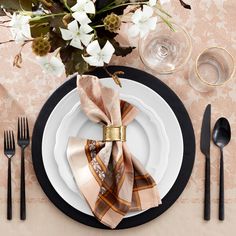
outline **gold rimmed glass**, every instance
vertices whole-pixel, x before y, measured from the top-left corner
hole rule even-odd
[[[139,54],[142,61],[145,65],[160,74],[169,74],[174,72],[182,68],[187,62],[191,54],[192,48],[191,39],[189,35],[186,30],[182,27],[175,23],[171,23],[173,30],[162,21],[156,24],[156,30],[152,31],[145,37],[139,40]]]
[[[191,86],[195,89],[200,92],[209,92],[223,85],[232,78],[235,71],[235,65],[233,57],[225,48],[221,47],[209,47],[202,51],[197,58],[195,63],[189,75],[189,82]]]

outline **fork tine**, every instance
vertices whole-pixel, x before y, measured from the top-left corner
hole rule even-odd
[[[26,139],[26,128],[25,117],[23,117],[23,125],[24,125],[23,129],[24,135],[24,139]]]
[[[29,139],[29,129],[27,116],[26,118],[26,138]]]
[[[9,135],[9,131],[7,131],[7,150],[11,149],[10,148],[10,142]]]
[[[6,131],[7,141],[7,150],[11,149],[10,148],[9,134],[9,131]]]
[[[17,136],[18,141],[20,138],[20,118],[18,116],[18,123]]]
[[[20,116],[20,140],[22,137],[22,118]]]
[[[8,131],[8,135],[9,145],[9,149],[12,150],[12,144],[11,131]]]
[[[6,137],[7,143],[6,141],[7,145],[7,149],[5,150],[9,150],[9,138],[8,131],[6,131]]]
[[[26,139],[26,119],[27,118],[23,117],[24,129],[24,139]]]
[[[4,131],[4,152],[7,148],[7,142],[6,131]]]
[[[14,135],[13,131],[11,131],[12,137],[12,142],[13,146],[12,144],[13,151],[15,151],[15,144]]]
[[[24,130],[23,132],[24,128],[23,119],[21,116],[21,132],[20,130],[21,135],[21,139],[25,138],[24,137]]]

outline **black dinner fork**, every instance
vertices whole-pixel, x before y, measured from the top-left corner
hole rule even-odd
[[[25,220],[26,218],[26,210],[25,183],[25,159],[24,152],[25,148],[29,145],[30,141],[29,136],[29,132],[28,121],[26,117],[21,117],[19,118],[18,119],[18,125],[17,142],[18,144],[21,148],[21,173],[20,192],[20,218],[21,220]]]
[[[7,197],[7,219],[10,220],[12,219],[12,195],[11,178],[11,160],[12,158],[15,154],[15,143],[13,131],[4,131],[4,153],[5,155],[8,159],[8,180]]]

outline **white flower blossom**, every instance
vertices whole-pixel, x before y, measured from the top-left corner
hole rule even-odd
[[[95,14],[95,6],[93,1],[91,0],[77,0],[77,2],[71,9],[74,13],[72,15],[81,25],[86,24],[87,24],[91,23],[91,21],[87,15],[88,14]]]
[[[83,49],[82,43],[85,46],[87,46],[90,42],[93,37],[93,34],[88,34],[93,31],[93,28],[86,24],[84,24],[79,27],[77,21],[75,20],[68,24],[68,29],[64,29],[60,28],[61,33],[64,40],[71,40],[70,45],[77,48],[82,49]]]
[[[134,14],[133,14],[131,19],[134,24],[130,27],[129,32],[130,36],[135,37],[139,34],[142,37],[146,36],[149,32],[150,31],[155,29],[157,21],[157,17],[155,15],[154,17],[152,16],[154,12],[153,8],[149,6],[144,5],[142,11],[141,8],[137,9]]]
[[[166,3],[170,2],[170,0],[160,0],[160,4],[162,5]]]
[[[31,38],[31,35],[29,22],[30,16],[26,16],[19,14],[13,13],[12,18],[9,24],[10,28],[13,38],[16,42],[23,42],[23,41]]]
[[[83,58],[86,62],[92,66],[104,66],[104,63],[109,63],[113,54],[115,51],[114,47],[112,45],[108,40],[105,45],[101,50],[101,48],[97,40],[96,40],[92,42],[87,46],[87,53],[91,56],[85,57],[83,55]]]
[[[49,73],[48,74],[54,75],[59,77],[60,76],[64,73],[64,69],[65,71],[64,65],[61,60],[54,56],[51,57],[47,56],[43,56],[45,57],[37,57],[37,60],[39,64],[42,68],[42,69],[45,74]]]
[[[156,6],[157,4],[157,0],[149,0],[148,5],[152,7]]]

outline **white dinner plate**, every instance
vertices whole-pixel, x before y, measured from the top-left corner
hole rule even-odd
[[[159,183],[164,174],[168,164],[169,148],[169,141],[165,129],[164,124],[153,109],[145,104],[138,98],[130,95],[120,94],[120,98],[132,104],[139,109],[139,113],[131,123],[127,126],[127,142],[129,149],[140,161],[149,173],[150,173],[157,183]],[[62,178],[71,190],[79,194],[79,190],[74,180],[67,158],[66,153],[67,145],[69,137],[79,137],[87,139],[102,140],[102,126],[89,121],[87,117],[81,109],[79,101],[63,119],[56,134],[56,142],[54,150],[55,159],[58,166],[59,172]],[[87,214],[92,214],[90,210],[86,212],[82,211]],[[103,83],[106,83],[105,79]]]
[[[181,130],[177,119],[174,113],[164,99],[156,93],[153,90],[142,84],[128,79],[121,79],[122,84],[122,88],[115,87],[119,89],[121,94],[128,94],[138,98],[154,110],[158,114],[164,125],[169,142],[169,149],[168,164],[164,175],[158,185],[161,198],[165,196],[173,185],[179,173],[183,156],[183,140]],[[61,177],[58,170],[54,155],[54,150],[56,135],[58,128],[66,114],[70,111],[79,100],[79,96],[77,90],[75,89],[70,92],[59,102],[50,115],[48,119],[44,130],[42,142],[42,157],[46,173],[52,185],[59,195],[69,204],[81,212],[80,205],[80,196],[69,188],[67,186]],[[106,86],[114,87],[114,83],[112,79],[101,79],[101,82],[106,81]],[[130,213],[125,217],[128,217],[139,213],[138,211],[134,213]]]

